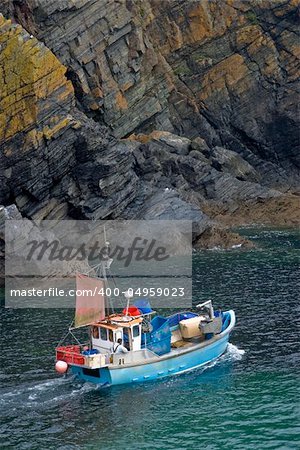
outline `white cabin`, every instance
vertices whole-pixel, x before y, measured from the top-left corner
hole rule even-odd
[[[91,324],[91,335],[92,347],[102,353],[112,353],[113,345],[120,339],[122,339],[122,344],[130,351],[137,351],[141,349],[141,326],[143,319],[140,317],[132,317],[120,315],[109,316],[107,320],[97,323]]]

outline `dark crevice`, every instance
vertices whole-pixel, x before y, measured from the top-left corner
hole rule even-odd
[[[80,80],[77,74],[73,69],[69,67],[66,72],[66,77],[72,84],[73,85],[76,98],[77,99],[80,104],[83,100],[84,95]]]

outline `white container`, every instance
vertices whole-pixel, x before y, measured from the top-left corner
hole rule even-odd
[[[86,366],[92,369],[95,369],[103,367],[107,365],[105,359],[105,355],[100,353],[98,354],[90,355],[86,355],[85,358],[85,366]]]
[[[206,317],[202,316],[198,316],[192,318],[183,320],[179,322],[181,334],[184,339],[187,339],[195,337],[199,337],[203,335],[199,327],[200,322]]]

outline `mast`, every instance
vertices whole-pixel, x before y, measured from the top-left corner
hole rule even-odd
[[[101,270],[101,274],[98,274],[103,278],[104,284],[104,291],[105,311],[105,315],[109,317],[110,311],[110,299],[107,293],[108,282],[107,281],[107,273],[113,260],[110,256],[110,244],[108,240],[107,242],[106,235],[106,229],[104,225],[104,239],[105,243],[103,248],[100,254],[101,261],[100,264]]]

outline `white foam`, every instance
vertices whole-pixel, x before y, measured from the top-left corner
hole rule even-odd
[[[28,391],[33,391],[37,390],[40,391],[47,390],[52,387],[55,387],[59,385],[66,380],[63,379],[65,378],[55,378],[55,379],[48,381],[39,383],[34,385],[27,388]]]
[[[71,382],[69,381],[73,379],[73,377],[68,379],[69,378],[62,377],[64,378],[55,378],[50,380],[46,380],[37,384],[24,386],[20,389],[9,392],[2,393],[2,398],[0,399],[0,403],[4,402],[4,405],[8,401],[17,401],[17,399],[23,396],[27,396],[30,401],[35,400],[40,397],[45,393],[55,390],[60,386],[65,383]]]
[[[240,349],[235,345],[231,343],[229,343],[227,349],[227,355],[231,355],[229,356],[234,360],[241,360],[244,354],[245,354],[245,350],[241,349]]]

